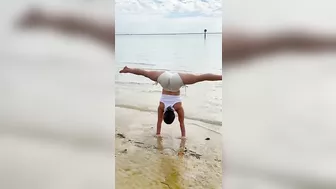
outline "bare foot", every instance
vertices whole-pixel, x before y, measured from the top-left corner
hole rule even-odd
[[[44,18],[44,14],[41,9],[37,8],[38,7],[34,7],[30,9],[23,14],[18,21],[18,26],[21,28],[28,28],[33,27],[39,25],[43,22]]]
[[[126,65],[122,70],[119,71],[119,73],[129,73],[130,67],[129,69]]]

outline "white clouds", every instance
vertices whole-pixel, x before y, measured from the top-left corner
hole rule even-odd
[[[122,13],[148,13],[169,14],[173,12],[183,13],[194,12],[205,15],[210,16],[217,15],[221,15],[221,1],[219,0],[161,0],[130,0],[126,1],[122,0],[116,0],[116,6],[117,12]]]
[[[201,31],[206,27],[209,31],[217,32],[221,31],[221,0],[145,0],[130,0],[128,1],[116,0],[116,33],[145,33],[168,32],[196,32]]]
[[[221,32],[222,21],[220,17],[213,18],[211,17],[191,17],[173,18],[169,18],[157,15],[157,16],[140,15],[136,15],[132,14],[134,15],[121,16],[116,19],[116,33],[157,33],[155,32],[163,33],[186,32],[203,32],[204,28],[207,28],[208,32]]]

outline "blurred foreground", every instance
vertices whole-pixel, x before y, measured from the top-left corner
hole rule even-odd
[[[30,6],[24,2],[12,1],[14,2],[3,2],[1,8],[1,19],[0,38],[2,42],[0,46],[0,86],[1,90],[0,97],[1,101],[0,112],[0,178],[1,188],[12,189],[47,189],[60,188],[65,189],[104,188],[109,189],[114,188],[114,101],[114,69],[113,65],[114,57],[110,49],[106,49],[99,44],[77,36],[57,34],[51,30],[33,32],[19,27],[18,22]],[[57,12],[74,12],[72,16],[79,18],[83,15],[94,15],[98,14],[113,15],[113,2],[88,2],[74,1],[70,2],[56,1],[43,2],[32,2],[43,8]]]
[[[252,2],[242,1],[226,1],[223,6],[227,11],[227,19],[223,19],[224,32],[232,33],[227,29],[234,25],[242,31],[234,34],[236,38],[230,38],[236,46],[232,52],[247,52],[245,57],[240,54],[236,60],[225,58],[225,53],[229,56],[229,52],[224,52],[230,45],[223,34],[223,113],[224,167],[224,188],[233,189],[243,188],[258,189],[328,189],[336,188],[336,170],[334,165],[336,159],[335,140],[336,110],[336,79],[335,48],[336,24],[328,18],[336,13],[331,9],[331,2],[325,1],[314,2],[300,1],[271,1],[257,0]]]

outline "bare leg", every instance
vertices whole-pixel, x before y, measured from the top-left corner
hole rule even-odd
[[[264,37],[248,37],[247,35],[233,36],[237,39],[227,38],[223,38],[222,57],[222,61],[236,61],[243,60],[272,53],[276,53],[282,51],[310,52],[314,51],[331,50],[336,50],[336,36],[328,36],[317,35],[301,32],[286,32],[284,33],[278,33],[270,36]]]
[[[164,72],[160,71],[149,71],[141,69],[135,68],[129,68],[126,66],[120,71],[118,72],[121,73],[131,73],[131,74],[143,76],[148,78],[155,82],[157,82],[158,77]]]
[[[261,51],[261,52],[284,51],[288,50],[295,51],[308,51],[306,52],[313,51],[328,50],[328,49],[332,50],[336,50],[336,37],[317,36],[317,35],[302,33],[297,32],[293,32],[291,33],[279,34],[272,37],[269,37],[263,40],[260,40],[257,44],[259,47],[265,49]]]
[[[23,28],[36,28],[43,27],[53,29],[59,32],[62,32],[66,34],[82,34],[88,37],[105,44],[114,50],[115,38],[115,33],[113,21],[104,23],[100,20],[96,19],[86,18],[80,15],[76,15],[73,13],[67,13],[63,12],[53,13],[45,12],[37,8],[35,8],[26,12],[19,21],[19,26]]]
[[[194,74],[180,73],[179,74],[184,84],[187,85],[195,84],[196,83],[206,81],[217,81],[222,80],[222,75],[214,74],[209,74],[211,73],[206,74],[202,74],[198,75]]]

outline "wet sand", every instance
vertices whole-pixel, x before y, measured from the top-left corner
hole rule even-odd
[[[115,142],[116,164],[116,188],[121,188],[125,189],[138,188],[158,189],[163,188],[179,189],[192,188],[200,188],[217,189],[221,188],[222,176],[222,156],[221,135],[217,132],[206,129],[210,127],[204,123],[191,120],[185,120],[187,135],[187,140],[178,139],[180,136],[180,129],[177,121],[170,125],[162,124],[162,138],[158,138],[154,137],[156,128],[156,113],[144,112],[123,108],[116,108],[116,138]],[[211,140],[204,140],[209,137]]]

